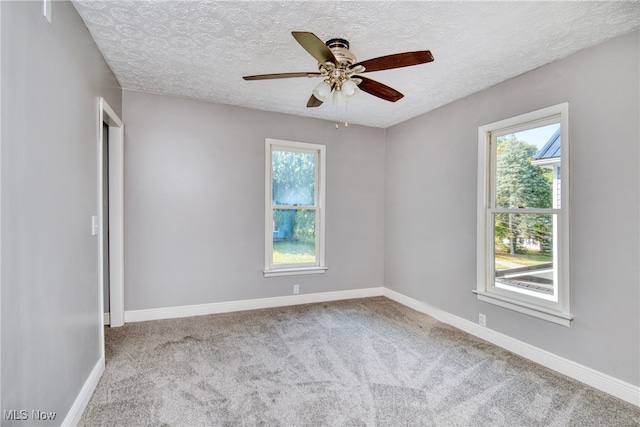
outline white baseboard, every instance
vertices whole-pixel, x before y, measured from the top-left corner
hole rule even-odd
[[[110,325],[110,313],[104,313],[104,317],[103,324],[106,325]]]
[[[70,426],[76,426],[79,422],[84,411],[105,369],[105,361],[103,357],[101,357],[96,364],[83,386],[74,403],[61,424],[63,427]]]
[[[125,322],[134,322],[175,318],[250,310],[331,301],[348,299],[363,298],[383,295],[383,287],[359,289],[321,293],[293,295],[285,296],[204,304],[140,310],[125,311]]]
[[[436,308],[417,300],[387,288],[384,288],[383,295],[399,303],[471,334],[553,370],[635,405],[640,407],[640,387],[631,384],[549,352],[490,329],[482,327],[475,323]]]

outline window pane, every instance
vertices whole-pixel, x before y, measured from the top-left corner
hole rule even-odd
[[[494,215],[495,226],[494,230],[495,242],[494,248],[495,270],[495,286],[549,299],[556,299],[555,272],[556,268],[553,257],[556,214],[511,214],[501,213]]]
[[[316,214],[315,210],[303,209],[273,209],[273,215],[275,227],[273,233],[273,264],[317,263],[315,234]]]
[[[560,141],[560,124],[554,124],[503,136],[497,138],[496,159],[495,203],[497,208],[554,208],[559,207],[559,193]]]
[[[272,203],[275,205],[304,205],[311,206],[315,205],[315,183],[316,153],[310,153],[279,150],[272,150]]]

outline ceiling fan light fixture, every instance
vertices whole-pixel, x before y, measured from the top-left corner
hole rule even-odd
[[[323,81],[317,85],[314,89],[313,91],[313,95],[319,100],[323,101],[327,99],[327,98],[331,92],[331,87],[328,82],[324,81]]]
[[[356,83],[355,83],[351,80],[345,80],[341,85],[341,89],[345,96],[350,97],[354,95],[355,95],[357,87]]]
[[[347,100],[346,97],[345,93],[341,90],[337,88],[335,89],[333,96],[333,104],[339,106],[345,105]]]

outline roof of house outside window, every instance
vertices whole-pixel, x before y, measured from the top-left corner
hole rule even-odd
[[[561,154],[561,138],[560,127],[551,137],[543,147],[537,152],[533,158],[534,161],[545,160],[547,159],[560,158]]]

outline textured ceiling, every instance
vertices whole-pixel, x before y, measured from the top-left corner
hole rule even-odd
[[[385,128],[426,112],[615,36],[640,27],[640,2],[504,2],[464,1],[426,2],[383,1],[374,2],[268,1],[93,1],[73,1],[76,7],[123,88],[186,97],[262,110],[340,121]],[[436,59],[433,63],[366,74],[404,93],[405,97],[394,104],[362,92],[352,98],[346,107],[336,107],[329,101],[317,108],[306,108],[306,102],[319,79],[303,78],[244,82],[242,75],[317,70],[317,62],[291,37],[291,31],[311,31],[324,41],[338,36],[349,40],[352,51],[360,61],[397,52],[430,49]]]

